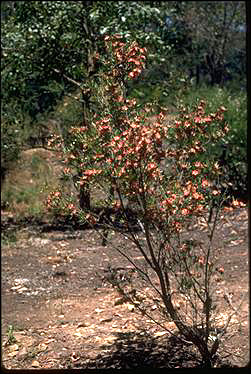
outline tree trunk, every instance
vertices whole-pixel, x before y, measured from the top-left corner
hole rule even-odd
[[[196,68],[196,86],[198,86],[200,82],[200,67],[197,63]]]
[[[91,45],[89,47],[87,54],[87,74],[86,81],[88,85],[91,76],[95,68],[93,59],[93,55],[95,47],[95,43],[93,38],[93,34],[91,28],[89,20],[89,15],[93,2],[89,1],[86,2],[82,1],[82,5],[83,9],[82,18],[83,34],[92,41]],[[90,122],[88,117],[90,114],[90,100],[91,94],[90,89],[87,84],[87,88],[82,89],[82,100],[83,104],[82,111],[83,109],[82,116],[82,126],[90,127]],[[87,182],[84,186],[80,186],[79,199],[79,205],[82,210],[90,210],[91,203],[90,200],[90,186]],[[81,171],[78,176],[81,177]]]
[[[79,205],[82,210],[90,210],[90,188],[89,184],[85,184],[84,186],[80,186],[79,199]]]

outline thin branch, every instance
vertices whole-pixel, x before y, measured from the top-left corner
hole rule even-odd
[[[59,70],[54,68],[53,67],[53,71],[59,74],[67,80],[75,85],[81,89],[82,92],[83,90],[83,88],[81,84],[73,79],[67,76]]]
[[[69,93],[65,93],[65,96],[67,96],[83,104],[84,102],[84,101],[77,97]]]
[[[131,296],[128,294],[127,294],[122,290],[123,293],[135,307],[136,308],[144,315],[151,319],[154,323],[162,328],[168,332],[182,342],[185,343],[191,344],[192,342],[185,340],[185,339],[178,336],[170,330],[163,325],[163,324],[159,322],[155,319],[147,312],[138,305],[138,303],[135,303]]]
[[[162,296],[162,294],[161,293],[152,282],[148,274],[139,267],[138,266],[131,258],[130,256],[129,256],[123,251],[112,243],[112,247],[116,250],[131,263],[136,270],[140,273],[147,279],[149,283],[152,287],[157,293],[161,298]],[[94,224],[90,223],[92,227],[98,234],[102,239],[106,239],[106,236],[98,230],[97,229]],[[109,226],[110,229],[113,226]]]
[[[134,242],[137,246],[144,257],[147,263],[148,263],[151,268],[153,268],[153,264],[152,263],[143,249],[139,242],[135,237],[130,227],[130,225],[128,225],[130,233]],[[117,184],[116,179],[115,181],[116,185],[116,189],[119,197],[120,203],[122,207],[123,213],[125,216],[126,219],[125,210],[125,209],[123,201],[121,194],[121,192]],[[141,222],[138,219],[139,223]]]

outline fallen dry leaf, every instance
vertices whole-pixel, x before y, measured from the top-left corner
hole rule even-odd
[[[79,338],[83,337],[84,335],[80,332],[78,331],[73,334],[73,335]]]
[[[127,302],[129,300],[127,298],[123,296],[124,297],[117,298],[114,303],[115,306],[121,305]]]
[[[59,263],[63,261],[61,257],[57,256],[48,256],[46,262],[52,264]]]
[[[110,322],[114,319],[111,317],[107,318],[105,318],[100,320],[100,323]]]
[[[10,346],[9,349],[10,352],[17,351],[19,350],[19,348],[18,344],[14,344]]]
[[[80,322],[77,326],[77,328],[83,327],[87,327],[89,325],[83,322]]]
[[[13,357],[17,355],[18,353],[18,351],[12,351],[14,352],[10,352],[8,355],[9,357]]]
[[[234,246],[241,244],[244,240],[245,239],[237,239],[239,240],[232,241],[231,240],[229,245]]]
[[[96,313],[100,313],[104,311],[104,309],[96,308],[95,311]]]
[[[46,350],[48,347],[45,343],[40,343],[38,346],[38,350],[41,352]]]
[[[112,335],[109,336],[104,338],[104,343],[106,344],[110,344],[114,343],[115,339],[116,341],[116,336]]]

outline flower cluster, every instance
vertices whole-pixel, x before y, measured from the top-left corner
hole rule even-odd
[[[46,205],[48,210],[50,210],[52,209],[59,204],[60,200],[62,196],[61,192],[59,191],[54,191],[50,193],[47,198]]]
[[[62,144],[62,138],[60,136],[53,134],[55,135],[50,135],[52,136],[48,139],[47,143],[47,147],[49,148],[58,149],[56,150],[61,150]]]
[[[80,185],[83,185],[84,184],[92,178],[92,177],[97,176],[101,174],[102,174],[102,170],[94,169],[88,169],[90,170],[85,170],[83,173],[83,175],[80,181]]]
[[[112,77],[121,77],[121,69],[123,69],[122,74],[126,73],[129,78],[134,79],[138,77],[141,73],[145,65],[146,56],[146,52],[147,52],[146,48],[140,48],[136,42],[134,42],[128,47],[126,43],[122,41],[123,37],[118,34],[112,36],[108,36],[108,35],[104,38],[107,48],[111,47],[114,57],[115,57],[115,61],[118,67],[112,70]]]
[[[62,193],[59,191],[53,191],[48,195],[46,203],[46,207],[48,212],[52,213],[57,215],[66,216],[70,215],[73,216],[77,214],[77,209],[76,204],[72,202],[73,198],[73,196],[69,196],[68,199],[63,198]]]
[[[141,47],[135,42],[128,45],[121,35],[105,36],[105,44],[110,57],[103,61],[104,69],[101,73],[104,91],[100,96],[102,104],[93,117],[90,129],[84,126],[72,128],[70,132],[71,140],[68,149],[67,165],[76,168],[81,177],[79,181],[80,186],[91,183],[98,183],[104,179],[112,184],[115,180],[123,195],[128,197],[137,195],[145,201],[145,215],[174,231],[180,230],[185,223],[193,214],[202,214],[208,203],[210,196],[218,197],[219,193],[211,184],[214,175],[220,172],[217,164],[208,163],[206,155],[206,145],[216,141],[226,134],[228,127],[224,120],[224,106],[214,113],[206,113],[206,103],[202,100],[192,112],[182,107],[176,120],[172,123],[166,124],[164,113],[154,116],[151,106],[140,107],[135,99],[125,97],[124,84],[126,79],[136,78],[145,67],[146,49]]]
[[[232,211],[237,208],[246,207],[247,205],[246,203],[240,200],[233,199],[231,203],[230,202],[229,206],[225,206],[224,209],[226,211]]]

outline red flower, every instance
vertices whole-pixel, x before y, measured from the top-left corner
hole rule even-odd
[[[188,215],[190,213],[188,209],[187,208],[183,208],[181,211],[181,214],[184,215]]]
[[[204,179],[203,181],[202,179],[202,187],[204,188],[209,186],[210,185],[208,181]]]
[[[198,170],[193,170],[192,173],[193,176],[196,176],[200,174],[200,171]]]
[[[225,268],[221,267],[217,269],[219,273],[223,274],[224,273],[224,269]]]

